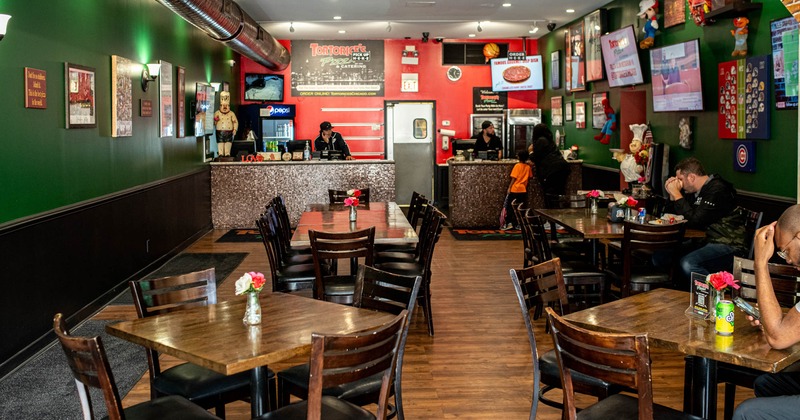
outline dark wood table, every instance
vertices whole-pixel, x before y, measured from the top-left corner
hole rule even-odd
[[[417,243],[419,239],[416,232],[410,224],[398,205],[393,202],[373,202],[368,204],[357,206],[357,222],[349,222],[349,208],[339,204],[310,204],[306,208],[291,239],[291,246],[310,246],[308,231],[313,230],[329,232],[348,232],[367,228],[375,226],[375,244],[402,244]]]
[[[707,419],[714,419],[717,411],[717,381],[716,370],[717,362],[724,362],[768,372],[778,372],[800,359],[800,344],[781,350],[772,349],[767,343],[760,329],[751,326],[742,312],[737,310],[735,317],[735,331],[731,339],[716,334],[713,320],[700,319],[684,314],[690,302],[690,293],[668,289],[658,289],[632,296],[567,315],[566,319],[584,328],[607,332],[624,333],[636,333],[647,332],[650,346],[682,353],[694,358],[692,404],[692,413]]]
[[[243,324],[246,298],[242,296],[230,301],[178,311],[172,313],[117,323],[105,326],[108,333],[123,339],[207,368],[225,375],[251,370],[251,409],[252,417],[260,416],[266,409],[266,365],[298,356],[311,355],[311,332],[345,334],[379,326],[393,319],[391,314],[361,309],[313,299],[279,293],[261,293],[260,300],[262,311],[262,324],[250,327]]]

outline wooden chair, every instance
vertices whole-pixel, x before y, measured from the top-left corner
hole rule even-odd
[[[531,409],[530,419],[535,419],[538,401],[555,408],[563,409],[563,404],[545,397],[546,393],[551,390],[561,388],[560,373],[555,353],[552,349],[539,357],[536,345],[536,340],[533,328],[533,322],[538,318],[537,309],[545,306],[556,308],[558,312],[564,314],[569,313],[570,307],[561,266],[560,258],[553,259],[521,270],[510,269],[510,275],[515,288],[522,312],[528,334],[533,360],[534,374],[533,403]],[[594,396],[601,399],[620,392],[625,389],[605,381],[582,374],[576,373],[573,377],[575,392]],[[545,385],[540,389],[540,382]]]
[[[356,274],[359,258],[363,258],[364,264],[368,266],[373,266],[375,227],[373,226],[366,229],[350,232],[335,233],[310,230],[309,235],[313,257],[315,277],[313,291],[314,299],[326,300],[346,304],[352,304],[355,285]],[[350,259],[350,274],[344,275],[339,275],[336,269],[331,269],[331,261],[337,261],[341,259]]]
[[[269,215],[265,213],[256,220],[256,224],[260,233],[268,259],[272,283],[272,292],[289,292],[312,288],[315,277],[315,273],[313,264],[287,264],[281,260],[279,240]]]
[[[244,372],[228,376],[191,363],[184,363],[162,371],[159,359],[159,353],[153,349],[146,349],[149,370],[151,398],[156,398],[168,395],[179,395],[205,408],[214,407],[217,416],[225,418],[225,403],[248,399],[250,394],[250,373]],[[215,268],[185,274],[154,279],[130,281],[129,285],[138,317],[142,318],[164,314],[174,311],[216,303],[216,291]],[[275,407],[275,374],[268,368],[267,377],[269,393],[268,397],[271,407]]]
[[[329,204],[340,204],[344,203],[344,200],[348,197],[347,190],[342,190],[328,189],[329,197]],[[364,188],[360,189],[361,193],[359,200],[360,204],[368,204],[370,201],[370,188]]]
[[[268,204],[266,210],[272,207],[274,211],[273,221],[280,246],[280,251],[284,258],[288,258],[290,264],[312,263],[313,259],[311,253],[310,247],[292,247],[291,242],[292,230],[287,210],[282,196],[279,194],[271,200],[270,204]]]
[[[408,311],[404,310],[392,321],[379,327],[352,334],[312,334],[308,399],[265,414],[256,419],[264,420],[307,419],[311,420],[330,419],[387,419],[388,401],[403,333],[407,319]],[[324,395],[323,390],[338,387],[356,381],[364,380],[374,375],[381,375],[379,398],[371,402],[377,404],[377,412],[373,414],[359,406],[332,396]]]
[[[388,247],[380,249],[376,246],[375,263],[379,264],[391,262],[419,262],[422,255],[424,241],[423,234],[427,232],[429,225],[433,219],[434,213],[432,206],[426,206],[423,210],[424,213],[420,227],[418,236],[420,240],[412,246],[404,247],[396,245],[393,247]]]
[[[90,388],[101,389],[110,420],[159,419],[218,419],[207,411],[183,397],[176,395],[154,399],[123,409],[121,400],[106,354],[101,337],[77,337],[70,334],[62,315],[58,312],[53,319],[53,327],[65,354],[77,387],[84,419],[94,419],[94,411],[91,400]]]
[[[564,392],[564,416],[565,420],[616,419],[631,419],[650,420],[656,418],[685,419],[700,419],[670,408],[653,403],[650,351],[647,334],[615,334],[590,331],[573,325],[556,314],[553,308],[546,309],[560,370]],[[589,375],[625,387],[637,389],[638,398],[623,394],[615,394],[588,407],[577,413],[575,403],[574,375],[578,373]]]
[[[419,275],[414,277],[398,275],[362,265],[358,268],[353,306],[387,312],[398,315],[405,309],[409,314],[413,314],[422,279]],[[361,406],[373,403],[379,397],[381,378],[378,374],[368,378],[337,387],[324,389],[323,394],[337,397]],[[308,394],[308,385],[309,365],[305,364],[286,369],[278,373],[278,399],[280,406],[288,405],[291,394],[305,400]],[[408,321],[402,333],[398,354],[392,391],[395,396],[395,412],[400,420],[404,420],[401,385],[404,349],[410,323]]]
[[[745,243],[749,244],[747,258],[752,259],[754,251],[754,244],[753,240],[756,232],[762,225],[763,212],[756,212],[739,206],[738,210],[744,213],[745,219]]]

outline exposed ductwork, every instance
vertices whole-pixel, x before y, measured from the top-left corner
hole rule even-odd
[[[253,19],[248,15],[233,0],[157,0],[191,24],[207,33],[210,37],[226,44],[232,49],[262,65],[272,70],[279,71],[285,69],[290,63],[290,53],[273,37],[268,33]]]

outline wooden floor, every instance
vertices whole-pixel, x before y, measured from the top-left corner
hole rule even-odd
[[[510,268],[521,267],[521,241],[455,241],[446,228],[435,251],[432,286],[432,306],[436,335],[431,338],[427,333],[424,316],[419,310],[414,314],[406,349],[403,371],[404,406],[407,419],[528,419],[532,389],[531,355],[520,309],[508,272]],[[218,243],[214,241],[227,231],[218,230],[211,232],[192,245],[186,252],[250,252],[248,256],[218,291],[218,300],[243,299],[234,295],[234,280],[247,271],[269,272],[265,251],[261,243]],[[678,354],[653,351],[654,402],[681,410],[683,395],[683,357]],[[123,401],[125,407],[150,399],[147,373]],[[121,319],[136,318],[133,306],[116,306],[105,309],[96,316],[105,319]],[[228,419],[248,419],[250,414],[249,404],[238,402],[226,406]],[[551,338],[544,334],[542,319],[535,324],[540,354],[552,348]],[[540,404],[537,419],[560,419],[560,411]],[[752,395],[752,390],[738,388],[737,403]],[[270,367],[277,371],[304,360],[292,360]],[[577,404],[584,406],[593,403],[593,398],[580,397]],[[722,390],[720,390],[718,418],[722,418]],[[552,391],[550,396],[560,400],[559,391]]]

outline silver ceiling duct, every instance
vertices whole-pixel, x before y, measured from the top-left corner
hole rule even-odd
[[[232,0],[157,0],[190,23],[205,32],[214,39],[224,43],[232,49],[266,67],[276,71],[284,70],[289,64],[291,58],[289,52],[273,37],[262,28]]]

